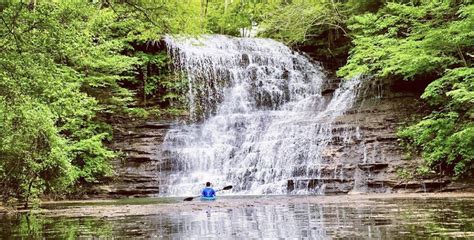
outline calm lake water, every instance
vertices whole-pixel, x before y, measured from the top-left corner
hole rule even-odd
[[[262,204],[250,204],[233,208],[211,207],[195,211],[186,210],[152,215],[112,217],[57,217],[35,214],[0,215],[0,239],[37,239],[116,238],[197,239],[215,238],[224,239],[333,239],[338,238],[361,239],[374,239],[449,238],[453,237],[469,239],[474,239],[474,198],[383,199],[373,199],[362,205],[358,202],[350,203],[279,203],[279,197]],[[157,204],[153,201],[131,203],[129,199],[125,204]],[[61,205],[58,208],[78,207]],[[121,204],[117,201],[114,205]]]

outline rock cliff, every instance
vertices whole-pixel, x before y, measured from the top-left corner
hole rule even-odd
[[[114,129],[113,134],[113,141],[110,146],[114,150],[121,152],[121,156],[113,161],[115,176],[110,179],[107,183],[96,186],[88,193],[96,197],[108,198],[125,197],[155,196],[159,194],[164,179],[166,175],[171,169],[171,163],[164,155],[162,151],[161,145],[168,129],[172,124],[172,120],[147,121],[130,119],[118,121],[112,124]]]
[[[420,159],[414,159],[407,157],[396,136],[396,130],[421,109],[421,105],[418,101],[418,93],[404,89],[399,90],[390,85],[382,86],[368,86],[363,91],[359,93],[360,97],[354,107],[341,116],[337,117],[333,129],[333,138],[324,153],[324,162],[321,168],[321,177],[314,179],[305,179],[303,175],[294,179],[288,179],[287,188],[289,193],[293,192],[298,189],[323,189],[325,194],[357,193],[374,192],[378,193],[403,192],[444,191],[461,189],[466,186],[459,184],[453,184],[449,178],[434,177],[423,179],[411,179],[402,175],[404,169],[414,169]],[[117,175],[108,183],[94,187],[90,192],[93,196],[106,198],[125,197],[159,196],[161,190],[166,188],[167,178],[173,169],[173,160],[169,158],[163,150],[161,145],[168,130],[173,124],[173,120],[158,120],[154,121],[120,121],[114,124],[114,140],[110,147],[122,153],[122,157],[112,162]],[[326,86],[325,95],[331,95],[339,80],[335,79]]]

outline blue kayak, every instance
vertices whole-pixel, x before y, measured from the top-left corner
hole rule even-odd
[[[211,197],[207,197],[201,196],[201,200],[206,201],[212,201],[216,199],[216,197],[215,196]]]

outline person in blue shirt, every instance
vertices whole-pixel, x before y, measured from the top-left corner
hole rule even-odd
[[[211,183],[207,181],[206,186],[202,191],[201,196],[202,201],[203,200],[215,200],[216,198],[215,190],[211,187]]]

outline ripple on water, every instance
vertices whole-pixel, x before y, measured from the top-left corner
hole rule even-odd
[[[474,237],[474,198],[400,199],[346,199],[340,202],[314,201],[307,201],[303,198],[295,199],[275,197],[257,198],[246,198],[240,199],[223,199],[219,202],[204,204],[199,202],[193,203],[190,208],[164,210],[170,205],[148,205],[148,207],[160,206],[163,210],[152,214],[108,217],[101,215],[82,217],[78,214],[73,216],[57,216],[45,214],[21,214],[0,216],[0,238],[5,239],[26,238],[34,239],[53,238],[63,239],[68,237],[79,238],[101,237],[120,238],[175,238],[179,239],[198,238],[219,238],[223,239],[236,238],[254,239],[267,238],[282,238],[287,239],[300,238],[317,239],[340,238],[388,238],[393,239],[439,237]],[[117,206],[129,210],[142,205]],[[102,206],[91,206],[90,208],[103,210]]]

